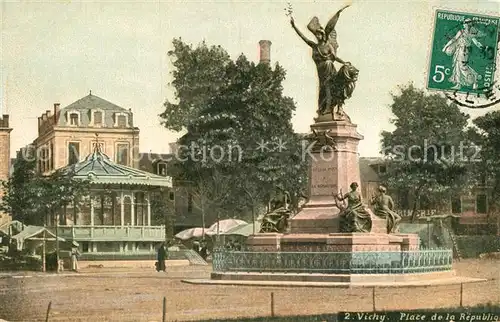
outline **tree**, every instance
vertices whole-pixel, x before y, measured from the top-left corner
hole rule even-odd
[[[219,46],[208,47],[205,42],[195,48],[186,44],[180,39],[173,39],[173,45],[174,49],[168,52],[168,56],[173,60],[172,63],[174,68],[172,73],[173,81],[170,85],[174,87],[175,91],[175,98],[178,102],[174,103],[167,100],[164,104],[165,110],[160,115],[162,123],[165,127],[174,131],[180,131],[187,128],[190,120],[195,119],[205,107],[206,102],[213,98],[226,83],[224,76],[224,70],[231,60],[226,51]]]
[[[188,132],[178,141],[183,148],[176,166],[181,179],[191,181],[196,186],[198,181],[206,180],[200,174],[211,176],[215,170],[222,175],[231,178],[226,188],[231,194],[231,198],[224,198],[225,207],[231,206],[237,209],[248,208],[245,190],[250,185],[258,186],[259,193],[270,198],[271,192],[278,186],[294,195],[300,194],[304,188],[304,178],[307,174],[305,161],[301,157],[301,138],[293,132],[291,120],[295,105],[292,99],[284,96],[282,84],[286,74],[282,67],[277,64],[274,68],[266,64],[253,64],[242,54],[233,62],[220,46],[208,48],[204,42],[195,49],[184,44],[179,40],[174,40],[174,50],[168,54],[175,58],[174,84],[179,104],[165,103],[166,110],[161,116],[166,127],[173,130],[185,128]]]
[[[231,179],[230,177],[220,172],[215,168],[213,169],[200,169],[199,178],[195,180],[191,190],[193,194],[194,203],[200,210],[202,218],[202,226],[204,229],[207,225],[207,221],[210,223],[218,222],[221,218],[221,214],[226,210],[227,201],[231,194],[231,190],[229,190]]]
[[[78,205],[80,198],[84,195],[88,193],[90,183],[86,180],[75,179],[72,168],[63,169],[57,170],[50,175],[44,176],[36,172],[36,161],[19,155],[14,164],[14,170],[12,176],[6,181],[2,182],[4,194],[3,198],[0,203],[0,209],[12,215],[13,219],[18,220],[28,225],[39,225],[47,222],[49,216],[53,216],[63,208],[71,203]]]
[[[175,207],[174,203],[163,189],[158,190],[151,193],[150,202],[152,222],[153,225],[161,224],[165,225],[165,234],[166,240],[171,240],[174,236],[174,207]]]
[[[387,172],[382,178],[391,189],[402,190],[410,190],[414,196],[412,220],[416,218],[420,202],[423,196],[432,204],[439,207],[443,200],[448,206],[451,195],[459,193],[468,187],[471,150],[473,150],[467,137],[467,129],[468,115],[461,112],[455,104],[449,104],[445,98],[437,94],[429,95],[410,84],[404,87],[400,87],[401,93],[397,95],[392,94],[393,100],[391,110],[395,117],[392,121],[396,128],[393,132],[383,131],[382,136],[382,152],[388,159]]]
[[[46,176],[38,176],[35,181],[35,186],[38,186],[37,194],[39,198],[39,202],[37,205],[41,214],[45,214],[46,219],[50,216],[54,219],[55,214],[61,214],[62,210],[71,204],[75,207],[79,207],[83,196],[88,195],[90,190],[90,180],[74,179],[74,169],[70,167],[59,169]],[[58,216],[59,224],[66,224],[65,214],[62,216]],[[50,225],[54,222],[45,222]]]
[[[473,120],[474,127],[470,129],[469,134],[474,143],[480,147],[480,155],[477,159],[475,170],[476,178],[483,177],[486,184],[491,187],[488,195],[490,213],[494,213],[500,211],[500,123],[500,111],[494,111],[488,113]]]
[[[3,197],[0,203],[0,211],[11,214],[12,218],[26,224],[31,224],[36,217],[37,211],[32,205],[36,204],[38,199],[35,188],[36,168],[36,161],[19,156],[17,157],[13,165],[13,172],[10,178],[6,181],[2,181]]]

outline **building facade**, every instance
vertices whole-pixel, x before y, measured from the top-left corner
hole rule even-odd
[[[0,181],[4,181],[8,180],[10,173],[11,160],[10,155],[10,137],[12,129],[9,125],[9,115],[4,114],[0,120]],[[8,223],[11,219],[9,215],[0,212],[0,228],[3,225]],[[3,195],[3,189],[0,189],[0,199]]]
[[[38,118],[38,136],[32,144],[20,151],[20,157],[36,157],[37,169],[41,174],[49,174],[56,170],[70,171],[73,179],[89,180],[91,190],[76,203],[68,205],[54,214],[48,214],[48,224],[50,229],[65,239],[77,242],[84,256],[104,254],[108,256],[122,255],[126,258],[130,255],[144,254],[150,257],[156,243],[165,241],[167,234],[165,223],[166,209],[158,205],[169,196],[172,188],[171,178],[165,175],[156,175],[139,169],[141,157],[139,150],[139,128],[135,126],[132,112],[91,93],[61,109],[59,103],[54,104],[53,110],[48,110]]]
[[[61,109],[59,103],[54,104],[53,110],[48,110],[38,118],[38,136],[34,141],[31,147],[36,154],[38,162],[37,168],[43,174],[49,173],[59,168],[79,162],[85,156],[92,153],[98,141],[101,151],[112,158],[118,164],[137,168],[139,161],[139,129],[134,125],[132,112],[96,96],[90,94]],[[95,133],[99,133],[99,139],[96,138]]]
[[[175,234],[185,229],[193,227],[201,227],[203,222],[202,215],[194,192],[189,183],[173,179],[172,184],[173,186],[168,195],[167,202],[172,205],[173,211],[173,233]],[[170,147],[171,153],[167,154],[147,153],[141,153],[139,169],[161,176],[171,176],[171,162],[175,159],[177,151],[177,145],[171,142]],[[213,223],[213,218],[208,214],[206,220],[206,225]]]
[[[61,210],[57,216],[51,220],[51,227],[57,226],[58,234],[66,239],[78,242],[83,253],[119,253],[117,254],[148,252],[154,251],[156,243],[165,241],[164,213],[155,213],[154,202],[165,198],[172,186],[171,178],[163,176],[159,176],[137,169],[115,163],[96,146],[95,151],[89,155],[82,161],[64,168],[77,180],[90,180],[90,191],[76,204],[71,204]]]
[[[428,200],[424,196],[417,202],[418,216],[441,214],[450,214],[457,217],[454,221],[454,228],[458,234],[494,234],[497,230],[498,215],[490,212],[489,205],[489,188],[488,183],[483,177],[477,185],[465,194],[453,196],[448,200],[438,209]],[[387,167],[383,158],[365,158],[361,157],[359,161],[360,166],[362,194],[365,200],[370,200],[371,197],[377,194],[377,189],[381,182],[381,177],[387,172]],[[404,191],[392,189],[388,186],[388,193],[393,197],[397,211],[404,218],[409,218],[412,213],[415,200],[414,195],[410,188]]]

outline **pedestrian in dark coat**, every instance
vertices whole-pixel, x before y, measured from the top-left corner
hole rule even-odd
[[[165,263],[167,256],[167,252],[166,248],[165,243],[162,243],[159,248],[158,250],[157,259],[157,271],[161,271],[165,272],[166,270],[166,263]]]

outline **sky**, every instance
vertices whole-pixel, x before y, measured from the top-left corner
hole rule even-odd
[[[37,117],[57,103],[64,107],[85,96],[92,90],[93,94],[133,111],[135,124],[140,128],[140,152],[168,153],[170,144],[182,134],[169,131],[161,126],[159,117],[165,100],[174,98],[174,91],[170,85],[172,66],[167,53],[172,47],[172,39],[181,37],[184,41],[195,45],[204,40],[210,45],[222,45],[234,59],[242,53],[255,62],[259,60],[259,39],[271,40],[271,64],[279,62],[287,72],[284,88],[285,95],[292,97],[298,106],[292,122],[296,131],[307,133],[315,115],[317,100],[317,85],[316,72],[310,50],[294,32],[284,11],[288,1],[220,1],[214,0],[188,1],[71,1],[17,2],[4,0],[0,5],[1,29],[0,59],[1,82],[0,93],[1,113],[10,115],[11,135],[11,153],[32,142],[37,137]],[[438,8],[498,15],[500,8],[499,0],[465,1],[356,0],[348,1],[291,1],[296,24],[309,38],[314,39],[305,26],[316,15],[324,26],[333,14],[345,4],[352,4],[342,14],[336,28],[339,42],[338,56],[361,70],[353,97],[345,104],[345,109],[364,137],[359,146],[360,156],[378,156],[380,148],[380,132],[391,129],[390,92],[397,92],[398,86],[413,82],[417,87],[424,88],[431,45],[434,9]],[[482,110],[463,110],[473,117],[492,111],[495,107]]]

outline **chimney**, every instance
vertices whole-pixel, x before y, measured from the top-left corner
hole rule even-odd
[[[2,117],[0,126],[3,128],[9,128],[9,116],[8,114],[4,114]]]
[[[54,103],[54,123],[57,123],[58,119],[58,113],[60,109],[60,103]]]
[[[271,41],[267,40],[261,40],[260,42],[259,40],[260,50],[260,63],[270,64],[270,53]]]

